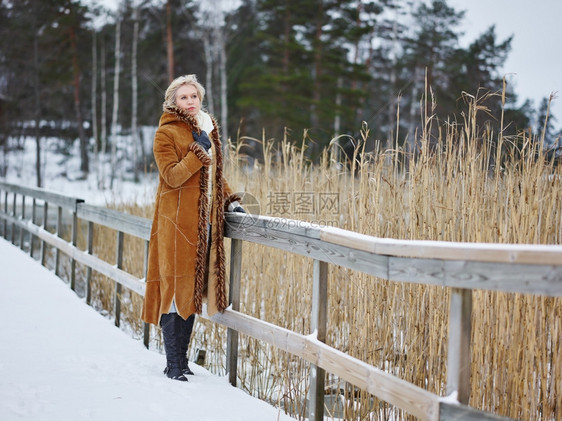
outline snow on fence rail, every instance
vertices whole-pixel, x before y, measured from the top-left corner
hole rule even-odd
[[[323,420],[324,371],[328,371],[423,420],[472,419],[507,419],[466,406],[470,389],[470,353],[472,290],[479,289],[558,296],[562,296],[562,245],[517,245],[394,240],[363,235],[335,228],[323,227],[300,221],[245,214],[227,213],[225,235],[231,239],[231,257],[229,298],[230,306],[222,313],[209,317],[204,310],[203,317],[228,327],[227,344],[227,366],[230,382],[236,386],[238,347],[238,333],[243,333],[300,357],[311,363],[309,420]],[[438,396],[324,344],[327,318],[327,276],[329,264],[343,266],[388,280],[445,286],[452,288],[449,313],[449,328],[447,374],[447,397]],[[45,264],[45,244],[55,247],[55,271],[58,275],[58,252],[64,252],[71,260],[70,287],[74,289],[75,261],[87,266],[86,300],[89,304],[91,270],[99,272],[115,281],[115,324],[119,326],[120,308],[119,296],[122,285],[144,296],[145,283],[122,269],[124,233],[145,240],[145,274],[151,221],[102,207],[87,205],[83,200],[40,189],[28,188],[0,182],[0,226],[3,236],[24,249],[24,231],[30,236],[29,251],[33,256],[33,236],[41,241],[41,263]],[[309,257],[314,259],[311,335],[302,335],[239,312],[241,253],[244,241],[262,244]],[[92,255],[94,223],[116,230],[117,238],[116,264],[112,265]],[[76,245],[77,219],[88,221],[87,250],[81,250]],[[71,240],[67,241],[60,237],[64,209],[70,217]],[[54,234],[48,230],[48,209],[55,205],[57,210]],[[32,198],[31,215],[26,215],[26,197]],[[42,201],[42,225],[38,225],[37,212]],[[145,325],[144,344],[149,345],[149,328]],[[19,228],[19,240],[15,235]]]

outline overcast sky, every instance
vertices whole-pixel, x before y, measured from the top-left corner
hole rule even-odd
[[[460,45],[466,46],[493,24],[496,24],[496,32],[499,43],[513,34],[512,48],[503,70],[503,74],[508,76],[508,83],[513,84],[520,100],[519,105],[527,98],[532,100],[537,108],[542,98],[547,97],[556,90],[559,97],[553,101],[552,112],[557,118],[555,125],[559,130],[562,126],[562,0],[448,0],[448,4],[458,10],[466,10],[463,28],[465,35]]]

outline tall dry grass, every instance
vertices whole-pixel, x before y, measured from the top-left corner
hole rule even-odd
[[[416,155],[400,148],[380,149],[367,153],[361,148],[370,135],[364,126],[355,157],[346,168],[334,164],[332,151],[327,150],[319,164],[309,164],[303,146],[284,141],[274,150],[273,143],[262,138],[264,162],[254,162],[249,171],[240,148],[231,152],[227,172],[230,182],[257,197],[265,214],[282,208],[275,201],[282,192],[290,203],[279,216],[335,225],[355,231],[380,237],[471,242],[562,244],[562,178],[560,168],[543,158],[540,143],[525,132],[515,138],[507,138],[476,126],[478,113],[486,112],[484,99],[466,96],[467,108],[461,121],[439,122],[428,112],[416,146]],[[435,393],[445,394],[448,290],[444,288],[386,282],[353,271],[330,266],[329,344]],[[562,404],[562,363],[560,331],[561,299],[478,291],[474,295],[471,405],[500,414],[522,419],[560,419]],[[276,324],[309,334],[311,267],[308,259],[245,243],[243,262],[243,311]],[[306,367],[297,373],[291,358],[264,347],[262,360],[271,360],[280,375],[270,400],[292,399],[288,406],[303,416],[300,400],[304,399]],[[403,417],[399,412],[331,377],[328,382],[334,392],[343,391],[344,402],[356,404],[344,409],[346,419],[364,418],[371,411],[382,417]],[[323,194],[337,194],[339,210],[316,208],[313,213],[298,212],[296,200],[305,192],[312,192],[316,201]],[[241,362],[243,373],[255,373],[256,369],[250,362]],[[255,391],[248,381],[247,390]]]
[[[466,95],[467,106],[461,121],[436,121],[429,103],[414,150],[398,147],[363,150],[370,133],[364,125],[353,157],[344,165],[336,161],[337,142],[325,150],[317,165],[307,161],[306,142],[297,145],[285,139],[277,143],[266,139],[239,139],[237,148],[230,147],[224,171],[233,189],[250,193],[260,202],[262,214],[295,219],[336,226],[379,237],[450,241],[547,244],[562,244],[562,171],[544,158],[538,141],[525,133],[511,139],[477,126],[477,116],[486,110],[484,100]],[[391,282],[332,265],[329,270],[329,309],[328,344],[439,395],[445,395],[448,323],[448,288]],[[562,299],[527,295],[477,291],[473,295],[472,368],[470,406],[524,420],[554,420],[562,418]],[[241,311],[304,334],[310,333],[312,262],[307,258],[247,242],[243,247]],[[245,336],[240,339],[239,384],[250,393],[280,405],[300,420],[306,417],[305,399],[308,388],[308,364]],[[405,419],[411,417],[331,375],[327,375],[327,414],[348,420],[365,419],[373,412],[377,419]],[[226,331],[199,318],[190,349],[192,360],[197,349],[207,349],[206,366],[216,373],[224,373]],[[128,247],[127,268],[141,274],[143,247]],[[97,253],[106,253],[111,262],[113,235],[99,231],[96,236]],[[126,318],[133,329],[139,329],[140,297],[128,297],[131,311]],[[261,144],[264,159],[252,162],[244,153],[247,143]],[[123,208],[128,212],[151,218],[152,209]],[[111,293],[96,298],[111,310]]]

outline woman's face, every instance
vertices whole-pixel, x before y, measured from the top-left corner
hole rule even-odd
[[[197,90],[194,86],[190,85],[182,85],[178,90],[176,94],[176,105],[180,108],[186,111],[192,115],[196,115],[201,109],[201,102],[199,98]]]

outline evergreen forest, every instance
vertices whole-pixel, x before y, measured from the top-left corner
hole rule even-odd
[[[134,146],[132,167],[147,168],[150,141],[140,128],[158,124],[165,89],[174,77],[194,72],[207,90],[205,108],[219,119],[224,140],[256,139],[246,142],[248,156],[260,158],[260,138],[308,143],[307,156],[314,161],[333,139],[357,139],[362,126],[368,125],[371,135],[367,150],[374,148],[375,141],[387,146],[415,147],[416,134],[423,128],[423,109],[444,124],[461,124],[466,98],[476,98],[485,112],[479,114],[478,130],[514,138],[523,132],[545,143],[545,149],[556,150],[560,134],[555,127],[556,117],[548,114],[550,97],[537,106],[519,97],[500,70],[511,50],[512,38],[499,39],[493,25],[463,49],[459,43],[464,12],[451,7],[446,0],[241,0],[237,2],[180,0],[119,0],[114,10],[105,9],[92,0],[0,0],[0,176],[7,174],[10,152],[20,147],[23,138],[33,139],[37,146],[37,168],[40,168],[41,147],[46,138],[55,137],[70,145],[79,142],[82,174],[92,171],[92,155],[119,153],[118,138],[127,137]],[[43,184],[38,169],[37,186]]]

